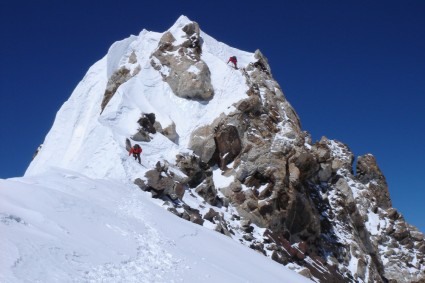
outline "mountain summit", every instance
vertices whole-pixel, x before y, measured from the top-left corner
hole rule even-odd
[[[393,208],[385,179],[372,154],[358,157],[354,174],[354,156],[347,145],[324,137],[314,144],[309,134],[301,129],[300,119],[274,79],[266,57],[258,50],[253,53],[244,52],[217,41],[201,31],[197,23],[183,16],[165,33],[145,31],[113,44],[105,57],[93,65],[57,114],[54,124],[23,178],[39,181],[39,177],[59,170],[64,178],[72,179],[75,173],[89,179],[116,183],[118,189],[127,194],[131,191],[131,202],[138,202],[142,196],[169,211],[178,224],[181,218],[223,234],[273,260],[316,282],[425,282],[425,244],[423,234],[405,222],[403,216]],[[133,144],[140,144],[143,149],[141,165],[127,154]],[[237,56],[239,70],[227,63],[231,56]],[[90,196],[94,192],[72,188],[73,193]],[[9,213],[2,223],[16,222],[16,217]],[[248,272],[239,265],[234,274]],[[137,205],[138,210],[143,211],[143,206]]]

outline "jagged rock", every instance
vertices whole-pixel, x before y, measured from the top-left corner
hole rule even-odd
[[[245,228],[250,226],[251,224],[251,220],[247,219],[244,219],[240,221],[240,224],[242,228]]]
[[[422,253],[423,254],[425,254],[425,244],[422,244],[418,249],[418,251]]]
[[[157,49],[152,55],[151,65],[160,72],[164,80],[169,84],[175,95],[184,98],[203,100],[210,100],[214,94],[213,87],[211,83],[211,78],[210,71],[207,65],[200,57],[202,50],[198,23],[192,22],[182,28],[186,35],[187,40],[179,45],[173,45],[176,41],[172,34],[168,32],[163,35],[160,41]]]
[[[182,200],[185,193],[185,188],[184,184],[180,183],[179,181],[175,181],[174,188],[174,192],[180,200]]]
[[[134,185],[135,183],[140,189],[144,191],[148,190],[148,187],[142,179],[138,178],[134,181]]]
[[[289,166],[289,181],[294,184],[297,184],[299,182],[300,176],[300,171],[296,166],[294,163],[290,163]]]
[[[322,140],[318,143],[317,143],[312,147],[312,151],[313,153],[316,157],[318,162],[325,162],[329,160],[331,156],[331,151],[326,142],[328,140],[324,140],[322,137]]]
[[[147,114],[143,114],[143,116],[137,121],[143,130],[149,133],[154,134],[156,133],[156,130],[154,126],[155,122],[155,114],[153,113],[145,113]]]
[[[205,178],[212,175],[211,169],[207,164],[203,162],[197,157],[193,155],[176,155],[176,164],[182,171],[182,172],[188,176],[187,182],[189,186],[193,188],[197,186],[202,183]]]
[[[163,135],[167,137],[168,139],[177,144],[179,143],[179,136],[176,131],[176,126],[174,122],[168,126],[160,131]]]
[[[220,159],[220,168],[225,169],[226,165],[232,162],[235,158],[241,151],[242,147],[241,140],[240,140],[237,128],[231,125],[221,125],[216,131],[215,135],[215,139],[218,152]]]
[[[229,187],[232,191],[236,193],[241,191],[242,189],[241,183],[240,182],[236,180],[237,181],[232,182],[229,186]]]
[[[424,234],[418,231],[412,231],[411,229],[410,234],[411,238],[415,241],[423,241],[424,239]]]
[[[384,208],[388,208],[392,206],[388,190],[388,186],[386,182],[385,178],[379,168],[373,155],[369,154],[362,156],[358,157],[357,162],[357,177],[361,182],[365,184],[369,184],[369,189],[372,193],[376,199],[378,206]],[[369,182],[373,180],[376,182]]]
[[[189,148],[197,155],[200,157],[203,162],[209,163],[213,156],[216,150],[216,144],[214,139],[214,135],[213,126],[206,125],[199,128],[192,132],[191,137],[189,144]]]
[[[397,220],[400,216],[398,212],[395,208],[389,208],[387,211],[387,213],[388,217],[392,220]]]
[[[138,184],[141,189],[145,191],[149,191],[152,193],[152,197],[157,198],[161,198],[167,200],[177,201],[178,199],[182,200],[185,192],[185,184],[181,183],[184,179],[170,171],[167,163],[163,163],[157,162],[155,169],[149,170],[145,173],[145,178],[147,179],[147,183],[140,179],[136,179],[135,183]]]
[[[174,207],[168,207],[167,210],[177,216],[180,217],[183,215],[177,211]]]
[[[248,241],[253,241],[254,239],[253,235],[251,234],[245,234],[241,237],[245,240]]]
[[[219,216],[219,213],[214,210],[215,209],[210,208],[210,210],[205,214],[203,218],[206,220],[211,221],[209,222],[215,223],[214,220],[215,217]]]
[[[123,66],[114,73],[109,79],[107,85],[101,105],[101,111],[103,111],[105,107],[113,96],[120,85],[127,81],[131,78],[131,75],[130,70]]]
[[[214,183],[210,177],[208,177],[196,188],[196,192],[202,197],[203,197],[206,202],[214,206],[218,204],[219,200],[218,196],[217,195],[217,191],[214,185]]]
[[[356,206],[352,191],[350,187],[344,178],[339,178],[335,185],[336,189],[342,193],[343,197],[343,203],[347,208],[349,213],[354,213],[356,209]],[[360,224],[361,222],[362,224],[363,220],[361,217]]]
[[[249,247],[252,249],[257,251],[265,255],[267,253],[264,250],[264,245],[262,243],[256,242],[254,241]]]
[[[132,53],[130,55],[128,59],[128,61],[130,64],[134,64],[137,63],[137,56],[135,52],[133,50]]]
[[[401,241],[407,237],[409,236],[409,231],[404,228],[405,227],[401,227],[395,231],[392,235],[397,241]]]
[[[199,225],[203,225],[204,221],[198,209],[194,209],[186,205],[184,205],[184,211],[182,218],[183,218],[194,223]]]
[[[255,95],[252,95],[246,99],[239,101],[236,107],[239,111],[246,113],[252,113],[256,114],[257,113],[261,110],[262,106],[261,101],[259,96]]]
[[[116,92],[119,87],[120,86],[131,78],[138,74],[141,69],[139,64],[132,70],[124,66],[122,66],[112,74],[107,83],[106,89],[104,95],[101,105],[101,114],[108,103],[112,98]],[[134,50],[129,57],[128,60],[130,64],[137,64],[137,57]]]
[[[319,171],[317,175],[320,181],[323,182],[328,182],[332,176],[332,165],[327,163],[322,163],[321,162]]]

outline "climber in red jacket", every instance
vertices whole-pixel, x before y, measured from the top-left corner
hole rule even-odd
[[[238,69],[237,64],[237,60],[236,56],[231,56],[228,61],[227,64],[230,62],[232,62],[234,66],[235,69]]]
[[[141,149],[140,145],[136,144],[130,149],[129,153],[129,157],[132,153],[133,155],[133,157],[138,160],[139,164],[141,164],[141,160],[140,155],[142,152],[142,147]]]

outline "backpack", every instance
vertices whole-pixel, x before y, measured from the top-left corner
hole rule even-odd
[[[134,149],[140,149],[140,147],[137,143],[135,146],[134,144]]]
[[[237,61],[237,60],[236,56],[232,56],[231,58],[235,61]]]

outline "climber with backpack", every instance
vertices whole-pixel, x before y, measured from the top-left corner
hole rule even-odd
[[[129,152],[129,157],[132,153],[135,160],[138,160],[139,164],[141,164],[141,160],[140,155],[142,152],[142,147],[141,149],[140,145],[136,144],[132,147],[131,148]]]
[[[236,56],[231,56],[228,61],[227,64],[230,62],[233,63],[235,69],[238,69],[237,64],[237,60]]]

